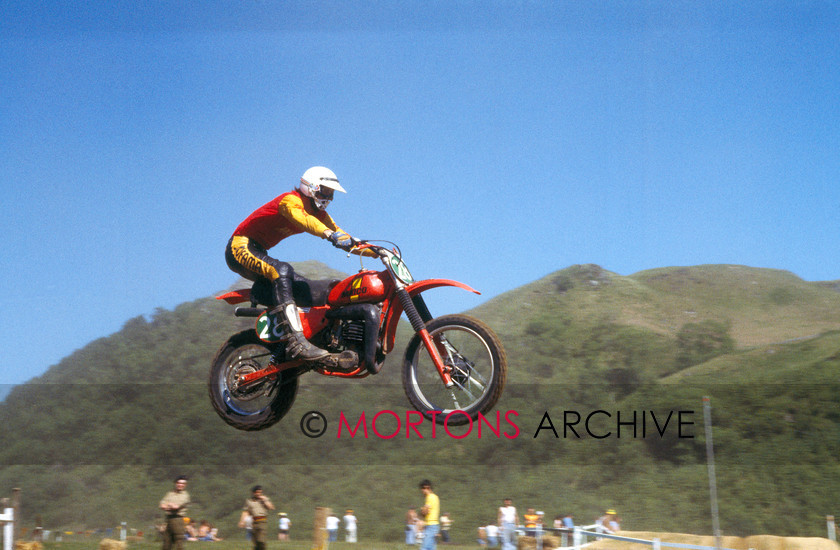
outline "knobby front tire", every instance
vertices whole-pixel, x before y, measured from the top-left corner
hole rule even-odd
[[[506,379],[507,363],[505,351],[498,336],[485,323],[466,315],[455,314],[438,317],[426,323],[426,328],[439,350],[445,365],[450,371],[455,386],[449,389],[445,387],[419,335],[415,334],[407,347],[403,366],[402,379],[404,390],[413,407],[439,424],[458,425],[466,424],[477,417],[479,413],[486,414],[494,407],[502,393]],[[447,415],[457,409],[467,414]]]
[[[297,375],[289,373],[281,373],[262,382],[241,389],[237,387],[237,378],[242,375],[251,373],[267,367],[272,356],[272,351],[257,336],[255,330],[246,330],[233,336],[219,349],[212,363],[208,384],[210,400],[217,414],[228,424],[238,429],[248,431],[262,430],[271,426],[280,420],[290,409],[294,401],[298,385]]]

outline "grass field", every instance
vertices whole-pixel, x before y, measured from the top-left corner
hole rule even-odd
[[[409,546],[400,542],[381,542],[361,540],[357,543],[335,542],[329,544],[329,550],[406,550],[420,548],[416,546]],[[252,550],[253,546],[243,539],[217,542],[191,542],[185,543],[184,550]],[[48,542],[44,544],[44,550],[97,550],[100,538],[92,537],[90,539],[65,542]],[[301,539],[287,542],[269,541],[267,550],[311,550],[313,541]],[[159,550],[161,546],[159,542],[130,542],[127,547],[128,550]],[[478,544],[471,545],[439,544],[438,548],[442,550],[475,550],[479,548]]]
[[[738,550],[840,550],[840,545],[827,539],[813,538],[779,537],[762,535],[745,538],[723,537],[723,547]],[[673,533],[625,532],[620,535],[647,540],[658,538],[669,542],[714,547],[715,541],[714,537]],[[399,542],[379,542],[363,540],[355,544],[343,542],[329,543],[329,550],[404,550],[417,549],[417,546],[409,546]],[[185,550],[252,550],[252,545],[243,539],[210,543],[194,542],[186,543]],[[45,543],[44,550],[96,550],[100,539],[96,536],[83,541],[55,542]],[[642,544],[610,540],[606,539],[592,543],[588,550],[639,550],[650,547]],[[268,550],[311,550],[313,543],[307,539],[287,542],[269,541]],[[129,542],[128,550],[159,550],[160,542],[143,542]],[[469,545],[438,544],[439,550],[477,550],[479,544]]]

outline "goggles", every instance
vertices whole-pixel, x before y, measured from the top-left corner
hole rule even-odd
[[[322,186],[319,186],[319,188],[314,194],[316,199],[329,201],[333,200],[334,196],[334,189]]]

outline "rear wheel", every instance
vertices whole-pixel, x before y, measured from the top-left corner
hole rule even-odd
[[[435,366],[419,335],[414,336],[407,347],[403,368],[402,379],[405,392],[411,404],[428,418],[440,424],[456,425],[465,424],[476,418],[479,413],[485,414],[494,407],[502,393],[506,379],[506,354],[498,337],[487,325],[476,319],[465,315],[446,315],[429,321],[426,327],[441,356],[454,384],[452,388],[445,387]],[[466,414],[448,415],[454,411],[462,411]]]
[[[267,367],[272,357],[272,350],[258,338],[255,330],[246,330],[233,336],[221,347],[213,361],[209,377],[208,388],[211,402],[215,410],[224,421],[237,429],[249,431],[260,430],[270,427],[281,419],[290,409],[294,401],[298,384],[297,375],[289,371],[279,373],[262,381],[240,388],[238,383],[240,376],[261,370]]]

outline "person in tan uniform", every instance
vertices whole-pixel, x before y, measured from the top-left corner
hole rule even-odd
[[[185,524],[184,520],[187,506],[190,502],[190,498],[189,494],[186,490],[187,480],[186,476],[180,476],[174,480],[174,486],[173,490],[166,493],[160,503],[159,508],[165,512],[166,523],[163,536],[162,550],[171,550],[174,544],[175,550],[182,550],[185,537]]]
[[[247,516],[251,517],[253,521],[252,534],[252,539],[254,543],[254,550],[265,550],[267,541],[266,532],[267,520],[268,512],[275,508],[270,499],[264,495],[261,485],[257,485],[252,488],[252,496],[246,500],[239,523],[240,527],[244,526]]]

